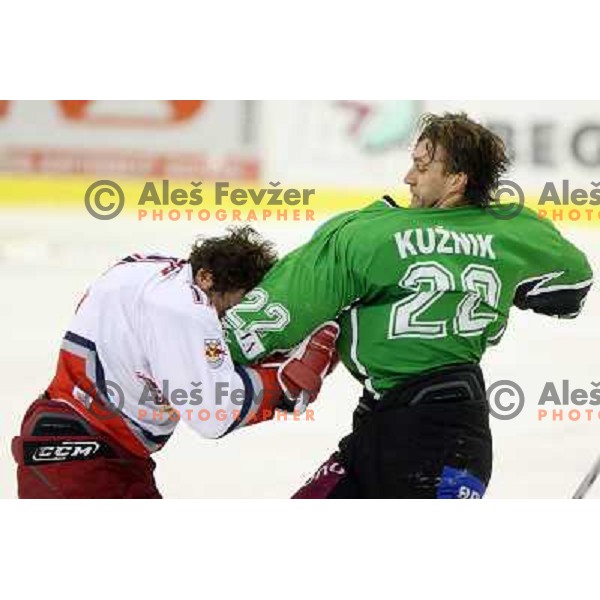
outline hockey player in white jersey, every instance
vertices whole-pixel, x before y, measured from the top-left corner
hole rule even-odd
[[[337,325],[327,325],[314,333],[296,356],[263,365],[243,367],[232,364],[219,318],[258,283],[277,259],[273,247],[249,227],[232,229],[227,236],[207,239],[195,245],[188,260],[152,255],[134,254],[120,261],[91,285],[79,304],[61,345],[56,373],[46,392],[30,406],[11,448],[18,466],[17,472],[19,496],[25,498],[161,498],[153,477],[154,462],[149,455],[163,448],[179,421],[184,421],[205,438],[220,438],[239,428],[270,419],[278,406],[293,407],[304,389],[311,402],[316,397],[322,378],[334,360]]]

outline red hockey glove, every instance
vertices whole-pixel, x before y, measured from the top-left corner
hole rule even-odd
[[[276,409],[299,413],[304,412],[308,404],[314,402],[321,388],[324,379],[335,367],[339,361],[335,346],[339,333],[339,325],[334,322],[327,322],[316,330],[294,351],[288,356],[281,354],[272,355],[259,364],[244,368],[254,381],[254,393],[259,393],[260,402],[254,406],[244,424],[246,426],[253,425],[272,418]]]
[[[304,412],[307,406],[315,400],[321,388],[325,376],[331,372],[338,362],[338,356],[335,348],[340,329],[338,324],[334,322],[327,322],[314,331],[289,358],[282,363],[278,371],[278,379],[284,393],[282,409],[297,412]]]

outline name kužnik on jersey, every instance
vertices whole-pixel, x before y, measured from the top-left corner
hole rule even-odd
[[[496,260],[496,255],[493,248],[494,234],[476,234],[453,231],[440,227],[429,227],[427,228],[413,228],[398,232],[394,236],[400,256],[404,259],[410,256],[437,254],[460,255],[465,255]]]

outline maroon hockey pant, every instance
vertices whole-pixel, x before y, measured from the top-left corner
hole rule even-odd
[[[161,498],[153,476],[155,464],[151,458],[138,457],[107,436],[95,430],[69,406],[42,397],[34,402],[27,411],[21,427],[21,434],[13,439],[12,451],[17,464],[18,494],[20,498]]]

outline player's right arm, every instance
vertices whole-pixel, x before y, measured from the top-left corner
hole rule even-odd
[[[356,268],[361,259],[356,252],[356,244],[351,244],[348,235],[343,231],[345,223],[353,218],[355,211],[336,216],[317,230],[312,239],[283,258],[269,272],[259,286],[247,294],[242,302],[228,311],[226,322],[228,342],[234,361],[239,364],[250,364],[262,360],[274,352],[287,351],[295,347],[325,322],[336,319],[342,310],[356,301],[364,294],[366,287],[363,270]]]
[[[179,412],[179,417],[205,438],[219,438],[245,426],[252,425],[271,419],[284,400],[284,391],[290,407],[295,409],[298,402],[313,402],[318,393],[325,373],[332,367],[335,359],[335,343],[339,329],[336,324],[327,324],[306,340],[302,350],[280,364],[249,367],[233,364],[225,343],[223,331],[214,309],[205,305],[188,308],[183,302],[183,306],[156,305],[145,327],[146,352],[154,382],[170,391],[171,410]],[[178,397],[175,405],[175,392]]]
[[[593,283],[593,273],[586,255],[563,236],[550,221],[543,221],[539,223],[545,234],[539,238],[535,253],[530,256],[527,276],[518,283],[515,293],[514,304],[522,310],[532,310],[537,313],[562,318],[573,318],[579,315],[586,297]]]
[[[168,383],[170,411],[177,411],[179,417],[203,437],[218,438],[245,424],[261,392],[262,381],[248,370],[234,367],[229,355],[218,318],[212,307],[204,305],[187,308],[182,301],[181,305],[161,303],[151,307],[144,328],[144,345],[152,380],[162,389]]]

